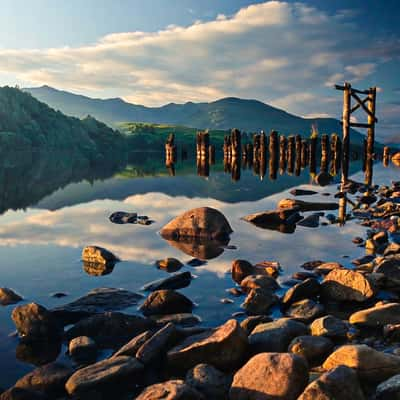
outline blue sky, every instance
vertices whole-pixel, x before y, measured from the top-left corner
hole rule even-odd
[[[0,0],[0,84],[28,86],[48,85],[96,97],[122,97],[128,101],[148,105],[161,105],[169,102],[208,101],[227,96],[254,98],[303,116],[326,115],[340,117],[340,94],[332,90],[332,84],[349,80],[357,87],[379,86],[377,114],[381,117],[377,131],[380,136],[392,136],[400,133],[398,118],[400,111],[400,2],[393,0],[382,2],[375,0],[307,0],[296,2],[233,0],[149,0],[145,2],[134,0],[71,0],[64,2],[45,0],[26,1],[18,0]]]

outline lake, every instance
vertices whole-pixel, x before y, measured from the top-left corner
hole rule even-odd
[[[131,154],[128,159],[115,160],[113,164],[94,169],[74,161],[67,155],[21,155],[4,160],[0,173],[1,198],[0,203],[0,252],[1,286],[11,288],[24,297],[24,302],[36,302],[48,308],[54,307],[73,300],[98,287],[114,287],[139,292],[145,283],[169,275],[155,267],[155,261],[167,257],[175,257],[185,263],[197,255],[195,247],[189,255],[162,239],[158,232],[169,221],[183,212],[192,208],[206,206],[216,208],[226,216],[234,231],[226,248],[219,250],[220,254],[199,267],[184,266],[181,271],[189,270],[196,277],[187,288],[179,290],[197,304],[194,313],[201,317],[204,325],[213,326],[223,322],[232,314],[239,311],[243,298],[233,298],[226,290],[235,286],[230,275],[231,260],[240,258],[254,263],[266,260],[280,262],[282,269],[281,282],[299,268],[302,263],[312,260],[337,261],[349,267],[351,260],[364,254],[365,250],[354,245],[350,240],[355,236],[362,236],[365,229],[352,220],[343,225],[328,224],[315,228],[297,227],[294,233],[289,234],[258,228],[242,220],[246,214],[275,208],[279,200],[290,197],[289,190],[294,187],[317,190],[317,195],[298,198],[313,201],[334,201],[333,195],[337,192],[337,183],[324,187],[314,186],[306,168],[298,176],[278,175],[277,180],[261,179],[248,169],[241,171],[240,180],[233,182],[229,173],[224,173],[222,163],[211,166],[209,178],[197,176],[195,162],[189,159],[176,164],[173,177],[165,167],[163,155],[155,154]],[[18,346],[18,339],[11,333],[16,329],[10,317],[14,305],[0,307],[0,387],[8,387],[38,363],[38,353],[45,352],[49,361],[57,357],[66,360],[65,347],[52,349],[35,349]],[[85,271],[80,257],[83,247],[93,244],[107,248],[122,259],[107,275],[93,276]],[[116,211],[126,211],[148,216],[154,223],[148,226],[127,224],[121,225],[111,223],[108,216]],[[393,166],[386,168],[379,162],[374,167],[374,182],[385,185],[399,178],[399,169]],[[364,181],[359,162],[352,165],[352,179]],[[65,292],[69,296],[62,298],[51,297],[54,292]],[[135,307],[130,307],[123,312],[138,313]],[[231,298],[233,303],[222,303],[222,298]],[[320,222],[329,222],[323,217]]]

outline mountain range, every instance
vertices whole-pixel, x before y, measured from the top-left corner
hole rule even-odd
[[[128,103],[120,98],[102,99],[96,99],[53,88],[45,85],[40,87],[23,89],[41,101],[65,114],[81,118],[90,115],[99,120],[114,127],[123,122],[133,121],[137,122],[158,123],[187,126],[199,129],[210,129],[227,130],[234,127],[242,130],[251,132],[263,130],[267,132],[273,129],[285,134],[300,134],[308,137],[314,124],[321,133],[341,133],[341,125],[339,121],[333,118],[317,118],[307,119],[289,113],[256,100],[249,100],[230,97],[207,103],[197,103],[189,102],[182,104],[170,103],[160,107],[149,107]],[[352,129],[351,142],[360,144],[365,136]]]

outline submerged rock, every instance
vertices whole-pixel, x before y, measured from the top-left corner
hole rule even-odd
[[[304,358],[299,356],[287,353],[261,353],[252,358],[235,374],[229,395],[229,399],[234,400],[257,399],[292,400],[296,400],[308,383],[308,366]]]
[[[24,299],[12,290],[8,288],[0,288],[0,305],[4,305],[3,306],[17,303],[22,300]]]
[[[173,290],[156,290],[150,294],[140,308],[143,314],[147,316],[152,315],[160,315],[182,313],[187,313],[192,311],[193,305],[192,301],[182,294],[177,292]]]
[[[170,290],[183,288],[189,286],[192,279],[191,273],[187,271],[175,274],[174,274],[166,278],[163,278],[149,283],[143,286],[142,290],[148,291],[163,290],[168,289]]]
[[[209,331],[196,335],[190,336],[177,346],[171,349],[167,355],[169,365],[173,368],[180,370],[187,370],[200,363],[206,363],[222,370],[230,370],[238,366],[243,359],[246,353],[248,344],[247,335],[236,320],[228,320],[224,325]]]
[[[186,237],[193,237],[210,239],[227,238],[233,231],[224,215],[217,210],[209,207],[202,207],[190,210],[182,214],[171,221],[161,229],[160,232],[163,238],[177,240]]]

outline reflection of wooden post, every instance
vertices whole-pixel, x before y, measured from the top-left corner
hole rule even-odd
[[[182,161],[187,160],[188,156],[187,149],[184,147],[182,147],[181,152],[181,159]]]
[[[307,140],[303,139],[301,143],[301,168],[303,168],[303,169],[307,166],[308,160],[308,144]]]
[[[367,154],[367,139],[363,139],[363,146],[362,155],[363,153],[362,160],[362,171],[364,172],[366,171],[367,159],[368,155]]]
[[[340,168],[341,158],[341,142],[339,136],[335,134],[332,134],[331,139],[331,174],[332,176],[336,176]]]
[[[264,177],[266,172],[266,136],[264,131],[261,131],[260,136],[260,143],[259,156],[260,162],[259,175],[261,179],[261,181]]]
[[[288,174],[293,174],[294,168],[294,158],[295,146],[295,142],[294,135],[293,137],[292,135],[288,137],[287,154],[287,166]]]
[[[367,148],[366,171],[365,182],[368,186],[372,186],[373,169],[374,151],[375,129],[375,123],[376,117],[375,119],[376,97],[376,86],[370,89],[368,96],[368,120],[367,122],[369,126],[367,130]]]
[[[349,167],[350,155],[350,119],[351,85],[346,82],[344,86],[343,94],[343,110],[342,121],[343,135],[342,140],[343,146],[342,167],[342,183],[346,183],[348,180]]]
[[[317,142],[317,138],[316,136],[312,136],[310,139],[310,143],[309,160],[310,169],[309,170],[311,175],[315,175],[316,173],[316,158]]]
[[[346,207],[347,209],[347,200],[346,195],[343,195],[339,200],[338,220],[340,226],[342,226],[345,224],[346,220],[346,216],[347,212]]]
[[[259,152],[260,154],[260,135],[258,134],[254,134],[253,137],[253,170],[255,175],[259,175],[260,163]]]
[[[295,138],[295,148],[296,154],[295,171],[295,175],[298,176],[300,175],[301,169],[301,145],[302,139],[300,135],[296,135]]]
[[[209,157],[209,163],[210,165],[214,165],[215,163],[215,146],[213,145],[209,145],[208,149]]]
[[[253,146],[251,143],[247,143],[245,146],[245,157],[246,165],[250,168],[252,167],[253,163]]]
[[[241,156],[241,134],[239,130],[237,129],[232,129],[231,134],[231,152],[232,158],[240,158]]]
[[[170,134],[166,142],[165,147],[165,162],[167,167],[170,165],[175,163],[177,158],[177,150],[176,146],[174,142],[174,134]]]
[[[285,136],[284,135],[280,135],[279,140],[279,167],[280,175],[282,175],[285,173],[286,167],[286,154],[287,140]]]
[[[321,162],[320,171],[326,173],[328,170],[329,150],[329,137],[327,134],[323,134],[321,138]]]
[[[383,165],[386,167],[388,167],[390,158],[390,148],[387,146],[385,146],[383,150]]]
[[[197,165],[198,175],[206,177],[210,176],[209,175],[209,132],[198,132],[196,137],[197,155]]]
[[[275,180],[277,178],[278,158],[279,147],[278,138],[278,133],[275,131],[271,131],[270,135],[269,146],[269,167],[270,173],[269,175],[271,180]]]
[[[231,162],[231,173],[232,181],[234,181],[235,182],[240,180],[241,172],[241,167],[240,158],[234,157],[232,157]]]

